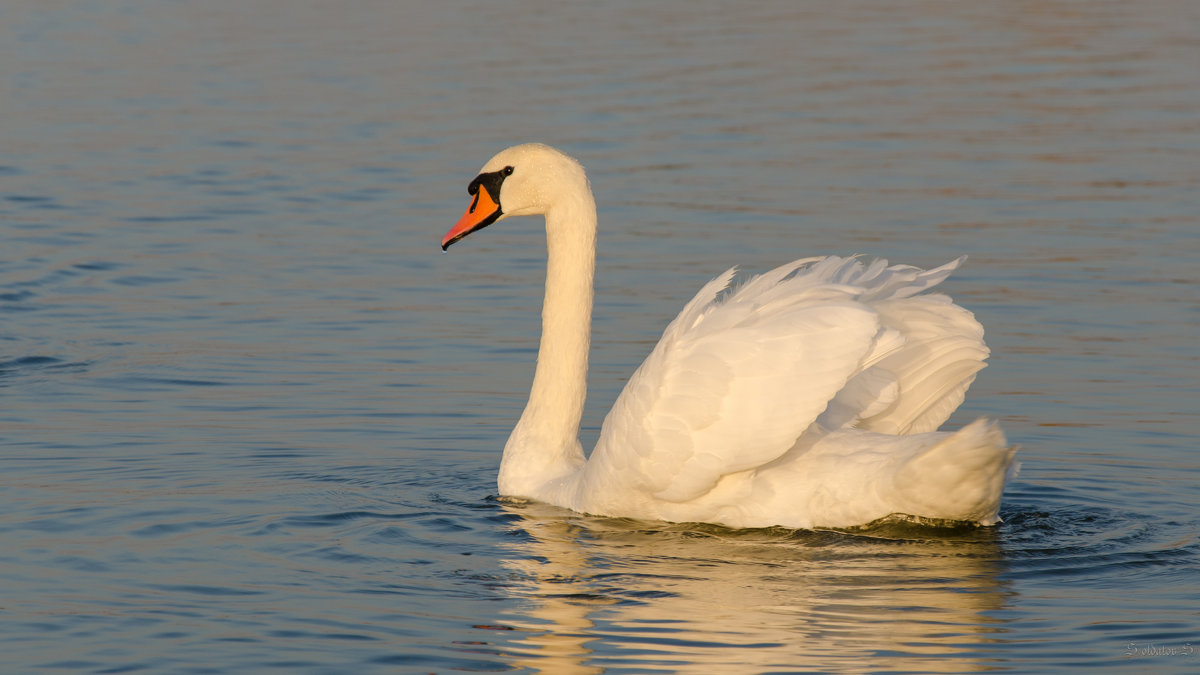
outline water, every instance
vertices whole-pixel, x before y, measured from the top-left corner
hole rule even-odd
[[[1194,3],[757,3],[355,3],[11,2],[0,8],[0,645],[6,672],[697,672],[1064,670],[1195,672],[1200,666],[1200,492],[1197,264],[1200,251],[1200,13]],[[859,533],[751,531],[590,518],[543,506],[506,505],[494,497],[499,451],[524,402],[534,359],[544,256],[539,222],[505,221],[441,256],[436,243],[466,205],[465,184],[496,149],[530,139],[559,145],[588,165],[602,213],[595,342],[585,445],[594,440],[604,411],[666,323],[701,284],[733,263],[755,272],[807,254],[862,252],[927,267],[969,252],[970,263],[945,286],[986,325],[994,356],[951,424],[992,415],[1022,448],[1023,471],[1007,492],[1000,527],[947,530],[894,524]]]

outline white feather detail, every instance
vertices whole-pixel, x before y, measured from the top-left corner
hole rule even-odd
[[[678,503],[696,499],[712,489],[722,477],[768,464],[782,456],[816,422],[827,428],[860,427],[903,434],[917,426],[936,428],[953,410],[988,351],[981,343],[982,331],[968,313],[936,296],[916,296],[945,278],[963,259],[929,270],[828,256],[794,261],[731,288],[732,269],[705,285],[667,328],[654,350],[630,380],[606,419],[587,471],[593,481],[608,482],[600,476],[619,477],[658,499]]]

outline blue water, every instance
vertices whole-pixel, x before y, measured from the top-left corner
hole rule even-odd
[[[1057,670],[1196,672],[1200,667],[1200,346],[1200,160],[1200,12],[1193,3],[808,3],[320,3],[13,0],[0,7],[0,655],[5,673],[723,672]],[[728,529],[583,517],[550,507],[499,502],[494,483],[500,450],[525,401],[535,355],[545,250],[538,221],[508,220],[441,254],[437,242],[466,206],[465,184],[497,149],[530,139],[553,143],[588,166],[602,218],[586,446],[593,442],[605,410],[667,322],[702,283],[734,263],[755,272],[804,255],[862,253],[928,267],[970,253],[969,264],[943,287],[983,322],[994,354],[950,426],[985,415],[999,419],[1023,462],[995,528],[938,529],[895,524],[855,533]]]

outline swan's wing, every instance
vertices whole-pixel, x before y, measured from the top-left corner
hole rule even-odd
[[[927,271],[913,267],[832,257],[797,261],[754,278],[738,288],[728,288],[733,269],[706,285],[672,322],[649,357],[633,375],[606,418],[588,469],[591,479],[631,486],[668,501],[687,501],[707,492],[725,475],[763,466],[787,453],[815,420],[828,429],[854,426],[897,434],[935,429],[956,408],[987,354],[980,327],[971,314],[941,295],[920,293],[940,283],[963,259]]]
[[[983,329],[970,312],[956,305],[945,295],[932,294],[881,303],[876,307],[885,324],[900,331],[907,337],[904,346],[880,361],[877,368],[894,376],[897,382],[897,395],[892,403],[880,409],[865,411],[857,426],[864,429],[893,434],[910,434],[937,430],[961,404],[978,371],[984,368],[989,351],[983,340]]]
[[[784,454],[866,362],[877,361],[903,343],[896,332],[881,328],[879,316],[860,300],[865,290],[838,278],[844,267],[863,267],[856,260],[830,259],[798,261],[755,278],[738,288],[726,290],[733,270],[707,284],[668,327],[656,347],[626,385],[603,424],[598,445],[589,462],[589,480],[618,482],[670,501],[686,501],[709,491],[722,476],[764,465]]]
[[[886,268],[884,274],[868,279],[866,273],[849,281],[864,288],[863,300],[879,315],[882,326],[902,336],[902,344],[896,349],[879,351],[881,358],[867,363],[835,398],[818,421],[829,429],[851,426],[889,434],[909,434],[936,430],[962,402],[966,391],[984,365],[989,352],[983,340],[983,328],[971,313],[941,294],[914,294],[936,285],[966,259],[960,258],[946,265],[927,271],[905,266]]]

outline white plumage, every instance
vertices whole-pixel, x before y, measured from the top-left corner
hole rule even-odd
[[[995,524],[1003,487],[1013,468],[1014,452],[995,425],[982,419],[954,433],[935,431],[958,406],[988,354],[979,322],[945,295],[927,292],[961,264],[962,258],[932,270],[849,258],[811,258],[795,261],[730,288],[732,269],[705,285],[666,329],[657,345],[631,378],[604,421],[596,448],[586,460],[577,440],[585,390],[596,232],[595,204],[583,170],[576,161],[549,146],[530,144],[504,150],[485,165],[471,188],[476,201],[443,241],[443,248],[482,227],[512,215],[545,214],[549,254],[541,347],[529,402],[506,447],[498,483],[503,495],[540,500],[592,514],[747,527],[849,527],[893,515]]]

